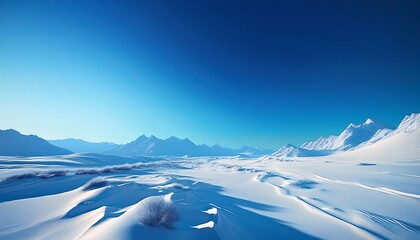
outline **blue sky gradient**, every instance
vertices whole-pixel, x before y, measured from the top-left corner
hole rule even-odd
[[[288,142],[297,145],[322,135],[337,134],[351,122],[361,123],[369,117],[377,119],[394,126],[407,114],[419,112],[420,72],[420,3],[416,1],[173,1],[0,1],[0,129],[13,128],[24,133],[33,133],[48,139],[73,137],[93,141],[129,142],[142,134],[153,134],[164,139],[170,136],[187,137],[197,143],[216,144],[233,147],[248,145],[276,148]]]

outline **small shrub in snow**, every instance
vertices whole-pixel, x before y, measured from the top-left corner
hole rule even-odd
[[[291,182],[291,184],[290,184],[292,187],[306,189],[310,189],[314,188],[315,185],[319,183],[316,182],[311,180],[305,179],[301,179],[303,180],[299,180]]]
[[[7,177],[2,180],[5,182],[13,181],[26,178],[36,177],[37,175],[36,171],[31,173],[25,173],[13,175]]]
[[[79,169],[75,171],[75,174],[78,175],[93,174],[98,174],[99,172],[98,170],[94,169]]]
[[[112,168],[111,166],[105,166],[107,167],[100,168],[98,171],[101,173],[108,173],[114,170]]]
[[[170,187],[183,190],[188,190],[189,188],[189,187],[179,183],[173,183],[166,186]]]
[[[132,168],[133,167],[129,164],[125,164],[121,165],[117,165],[112,168],[115,170],[131,170]]]
[[[52,170],[50,171],[42,172],[37,175],[41,178],[49,178],[61,176],[65,176],[67,172],[66,170]]]
[[[140,202],[138,206],[139,222],[144,225],[151,226],[161,226],[171,228],[174,222],[180,219],[180,217],[177,211],[175,204],[171,200],[167,200],[162,196],[153,196],[145,199]]]
[[[108,180],[105,179],[101,177],[97,177],[92,179],[86,183],[83,189],[85,190],[89,190],[106,186],[108,184]]]

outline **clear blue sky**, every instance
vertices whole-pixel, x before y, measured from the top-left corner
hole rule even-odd
[[[420,111],[420,1],[252,1],[92,1],[30,1],[0,0],[0,129],[12,128],[27,134],[32,133],[48,139],[73,137],[93,141],[129,142],[141,134],[153,134],[162,138],[172,136],[187,137],[195,142],[236,147],[244,144],[258,146],[277,148],[286,143],[299,144],[323,135],[337,134],[351,122],[360,123],[370,116],[394,126],[407,114]]]

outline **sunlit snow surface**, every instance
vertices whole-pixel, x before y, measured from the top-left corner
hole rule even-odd
[[[107,156],[105,161],[100,155],[76,154],[63,156],[30,158],[0,157],[0,239],[242,239],[420,239],[420,130],[409,133],[396,134],[384,140],[356,150],[328,156],[278,159],[272,158],[244,159],[233,157],[176,158],[145,162],[128,159],[124,163],[120,157],[114,160]],[[165,201],[171,201],[176,207],[179,218],[171,227],[142,225],[139,220],[143,210],[139,207],[144,199],[151,196],[164,196]],[[100,184],[84,187],[88,181],[98,176],[102,177]]]

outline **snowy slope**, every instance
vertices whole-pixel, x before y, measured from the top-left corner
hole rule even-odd
[[[321,138],[315,141],[303,143],[300,148],[311,150],[330,150],[334,151],[343,150],[347,150],[353,148],[362,143],[372,138],[379,130],[386,129],[384,125],[376,122],[368,118],[364,123],[359,125],[351,124],[338,136],[331,136],[327,138]]]
[[[306,142],[300,146],[301,148],[314,150],[323,149],[330,149],[334,144],[338,137],[338,136],[331,135],[328,137],[322,137],[322,136],[318,139],[314,141]]]
[[[9,217],[0,219],[0,239],[7,239],[182,239],[232,239],[236,240],[271,239],[404,239],[420,239],[419,181],[420,173],[420,129],[396,133],[383,140],[365,147],[328,156],[308,157],[294,157],[292,161],[242,159],[237,157],[175,158],[154,162],[141,162],[124,164],[124,158],[105,160],[101,156],[78,154],[54,157],[30,158],[0,158],[0,215]],[[171,227],[143,225],[144,214],[151,213],[143,208],[147,199],[161,197],[175,205],[179,216]],[[105,184],[86,191],[86,184],[97,175],[105,179]],[[105,167],[106,161],[113,165]],[[18,160],[28,164],[17,164]]]
[[[325,159],[342,159],[351,160],[364,159],[372,163],[399,162],[413,161],[420,163],[420,128],[418,128],[409,132],[397,132],[378,142],[356,149],[352,151],[343,152],[338,154],[326,157]]]
[[[278,158],[295,157],[299,157],[318,156],[327,155],[331,153],[329,151],[321,150],[311,150],[298,147],[295,146],[290,144],[287,144],[271,155],[272,156]]]
[[[53,155],[68,154],[73,153],[66,149],[57,147],[49,143],[45,140],[35,135],[21,135],[18,131],[11,129],[7,130],[0,130],[0,156],[44,156]]]
[[[351,124],[338,136],[332,135],[326,138],[321,137],[315,141],[306,142],[299,147],[294,146],[289,144],[281,148],[276,152],[266,158],[279,158],[298,157],[321,156],[336,154],[341,152],[350,151],[370,145],[383,140],[391,136],[401,133],[411,132],[420,128],[420,113],[414,113],[408,116],[405,116],[397,128],[393,130],[385,127],[384,124],[368,119],[362,124],[359,125]]]
[[[420,114],[413,113],[413,114],[405,116],[404,118],[399,125],[395,130],[387,129],[382,129],[376,132],[374,136],[372,138],[356,147],[357,148],[359,148],[370,145],[377,142],[385,139],[394,135],[401,133],[409,133],[414,131],[418,129],[420,129]]]
[[[411,132],[420,128],[420,113],[414,113],[406,117],[405,115],[405,117],[401,122],[395,131],[395,133],[406,132]]]
[[[310,152],[289,144],[276,154],[295,155],[288,161],[278,161],[277,157],[258,159],[227,157],[168,158],[163,160],[136,162],[132,159],[110,156],[78,154],[44,157],[0,157],[0,215],[7,218],[0,218],[0,239],[162,239],[231,239],[235,240],[272,239],[341,239],[345,240],[362,239],[420,239],[420,129],[418,125],[418,115],[412,115],[405,118],[394,132],[380,135],[386,137],[372,144],[327,156],[295,157]],[[176,208],[177,216],[171,227],[144,225],[144,216],[161,214],[158,209],[144,209],[145,203],[152,199],[162,198]],[[105,182],[101,185],[90,189],[86,189],[92,178],[99,177]]]

